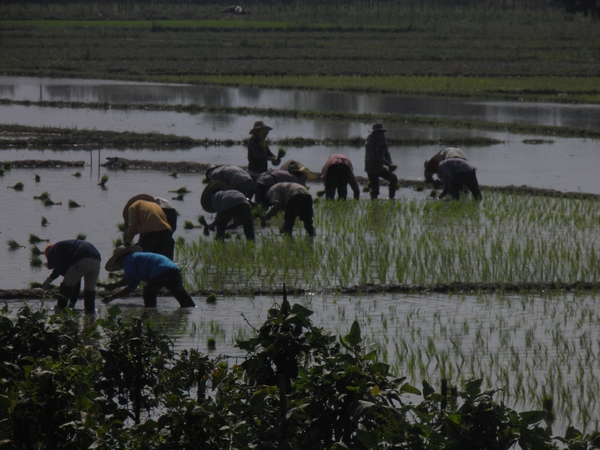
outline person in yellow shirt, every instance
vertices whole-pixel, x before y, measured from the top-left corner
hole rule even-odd
[[[163,210],[157,203],[143,200],[138,200],[130,205],[127,212],[127,227],[125,239],[125,245],[131,245],[134,237],[138,234],[140,236],[137,244],[142,247],[144,252],[157,253],[172,259],[174,243],[172,235],[172,229]]]

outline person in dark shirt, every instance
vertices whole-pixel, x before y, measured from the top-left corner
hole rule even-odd
[[[389,198],[394,200],[399,178],[393,172],[397,166],[392,163],[385,134],[386,131],[381,123],[375,123],[372,127],[372,132],[368,137],[365,144],[365,170],[367,173],[370,185],[370,195],[372,199],[377,199],[379,195],[379,178],[383,178],[389,182]]]
[[[250,131],[251,137],[248,142],[248,172],[256,183],[256,181],[260,175],[268,170],[268,163],[270,160],[272,164],[276,166],[280,164],[281,160],[274,154],[270,150],[266,142],[266,137],[272,128],[266,125],[261,121],[257,121]]]
[[[254,199],[255,203],[266,207],[266,195],[270,187],[281,182],[293,182],[302,184],[298,178],[287,170],[273,169],[269,169],[258,177],[256,182]]]
[[[208,212],[217,214],[213,223],[206,227],[210,229],[216,227],[216,240],[224,240],[227,226],[232,219],[242,224],[245,236],[248,241],[255,241],[254,222],[250,204],[245,195],[237,190],[230,189],[228,185],[221,181],[215,181],[206,186],[201,196],[201,206]]]
[[[59,293],[57,297],[57,309],[63,309],[68,306],[74,307],[78,299],[82,277],[84,281],[84,307],[87,312],[93,312],[95,308],[96,286],[101,264],[101,256],[98,250],[86,240],[75,239],[59,241],[46,247],[45,252],[48,268],[53,270],[42,284],[43,289],[49,289],[52,281],[63,275],[63,280],[59,288]]]
[[[222,166],[210,165],[206,171],[206,177],[211,181],[222,181],[229,185],[229,187],[243,193],[249,200],[254,196],[254,182],[248,172],[241,168],[236,166],[226,165]]]
[[[481,200],[482,196],[476,175],[476,167],[466,160],[457,158],[451,158],[440,162],[437,169],[438,176],[446,186],[440,197],[442,198],[450,193],[453,199],[458,200],[462,189],[466,185],[476,200]]]

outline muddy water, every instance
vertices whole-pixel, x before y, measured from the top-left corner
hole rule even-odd
[[[567,321],[578,316],[559,309],[575,303],[569,298],[556,301],[530,297],[531,302],[486,297],[412,296],[332,297],[309,295],[292,300],[315,310],[314,323],[345,334],[356,317],[364,333],[402,374],[408,373],[407,356],[398,351],[401,340],[427,364],[426,357],[430,336],[440,345],[435,354],[449,353],[451,361],[474,361],[449,377],[485,375],[488,388],[503,385],[507,390],[506,404],[537,410],[540,405],[512,394],[505,380],[498,380],[499,369],[489,371],[490,354],[497,354],[498,367],[523,368],[513,364],[517,353],[527,372],[525,379],[539,381],[537,388],[525,387],[528,392],[572,382],[576,372],[565,374],[558,383],[548,371],[548,367],[575,366],[579,361],[564,362],[565,355],[553,343],[550,309]],[[72,238],[83,232],[107,259],[110,254],[125,200],[140,191],[171,199],[172,191],[184,186],[193,191],[181,202],[173,201],[180,214],[177,235],[189,240],[204,239],[199,229],[183,230],[184,220],[196,221],[200,211],[201,174],[181,174],[175,179],[165,173],[145,171],[108,172],[100,165],[110,156],[155,160],[190,161],[246,165],[246,153],[243,147],[213,147],[171,151],[134,150],[56,151],[1,151],[2,159],[43,159],[84,160],[87,165],[84,169],[13,169],[0,178],[0,207],[4,214],[0,231],[1,288],[25,288],[30,281],[43,281],[49,270],[30,267],[30,233],[51,241]],[[350,112],[387,112],[569,126],[598,127],[598,107],[488,103],[478,104],[442,100],[327,93],[218,88],[71,80],[0,79],[0,97],[9,99],[218,104],[224,106],[274,106],[279,108],[328,109]],[[465,149],[478,168],[480,182],[485,185],[526,185],[564,190],[600,193],[596,173],[600,160],[597,142],[574,139],[555,139],[553,143],[529,145],[522,141],[533,136],[426,128],[412,129],[391,127],[388,135],[439,138],[462,135],[491,136],[505,142],[496,146]],[[243,139],[257,117],[227,115],[189,115],[166,112],[69,110],[18,106],[0,107],[0,123],[145,132],[152,131],[209,139]],[[275,299],[268,297],[222,299],[213,306],[196,297],[198,308],[182,311],[172,298],[162,298],[154,314],[164,323],[180,348],[196,348],[206,352],[206,338],[214,336],[217,340],[217,352],[238,358],[242,355],[233,345],[235,337],[247,336],[251,331],[241,314],[255,327],[261,324]],[[318,138],[367,136],[369,124],[282,119],[272,119],[272,138],[301,136]],[[363,175],[364,149],[316,147],[289,150],[288,154],[318,172],[329,153],[344,152],[353,160],[357,173]],[[399,163],[398,176],[414,180],[422,177],[422,162],[440,147],[391,148],[393,160]],[[536,365],[525,339],[531,328],[550,355],[550,359]],[[560,327],[573,342],[586,332],[595,337],[597,327],[561,323]],[[409,381],[418,386],[423,377],[439,385],[440,369],[429,365],[430,373],[411,376]],[[127,314],[140,314],[141,299],[116,301]],[[46,207],[32,197],[48,191],[52,200],[63,204]],[[593,371],[588,371],[584,386],[599,386]],[[10,251],[5,243],[12,238],[27,248]],[[596,298],[592,296],[578,301],[595,311]],[[477,329],[483,332],[487,345],[474,345]],[[559,416],[560,423],[581,423],[577,416]],[[105,190],[97,184],[103,174],[110,176]],[[18,182],[26,184],[22,192],[9,189]],[[77,209],[66,206],[70,198],[83,206]],[[507,351],[506,330],[516,353]],[[413,191],[401,190],[400,197],[416,196]],[[583,403],[589,396],[574,388]],[[106,313],[106,308],[99,304],[98,317]],[[41,218],[48,218],[49,226],[41,226]],[[512,381],[520,378],[511,372]],[[79,170],[82,177],[72,176]],[[17,308],[21,302],[10,302]]]
[[[480,183],[494,186],[517,185],[556,189],[562,191],[600,193],[600,185],[595,181],[596,169],[600,164],[600,155],[597,142],[591,140],[558,138],[535,146],[524,142],[528,139],[536,139],[540,136],[435,128],[407,128],[390,126],[387,131],[390,137],[417,137],[433,139],[462,136],[486,136],[501,140],[503,144],[465,149],[470,159],[478,167]],[[245,139],[256,118],[251,116],[204,114],[193,115],[171,112],[72,110],[18,106],[0,106],[0,119],[4,123],[13,123],[25,125],[120,131],[154,132],[188,136],[197,139]],[[269,134],[272,139],[291,137],[309,137],[318,139],[335,138],[366,137],[369,131],[368,124],[275,118],[267,122],[275,129]],[[125,151],[103,150],[100,157],[119,156],[136,159],[194,161],[209,163],[243,165],[247,164],[245,147],[213,147],[174,151],[129,150]],[[319,171],[330,153],[343,153],[352,159],[357,174],[364,175],[364,150],[359,147],[314,147],[289,149],[288,156],[301,161],[314,171]],[[392,159],[399,164],[398,176],[405,179],[423,179],[422,162],[439,150],[443,146],[391,147]],[[48,158],[67,160],[85,160],[89,157],[78,152],[42,151],[19,151],[0,152],[2,160],[31,159],[43,155]]]
[[[573,308],[594,311],[597,300],[592,294],[579,296],[566,295],[555,298],[547,296],[489,296],[482,298],[470,295],[420,295],[334,296],[310,295],[289,298],[290,303],[299,303],[313,311],[312,322],[336,335],[347,335],[354,320],[358,321],[365,344],[370,349],[376,349],[399,376],[407,376],[407,381],[420,389],[423,378],[439,389],[442,378],[448,378],[452,384],[458,384],[466,377],[484,378],[483,388],[504,388],[497,399],[520,411],[540,410],[539,398],[544,394],[553,394],[557,416],[554,432],[561,435],[569,424],[582,429],[582,421],[577,412],[583,406],[596,418],[600,409],[591,392],[598,387],[598,376],[588,369],[583,352],[565,350],[579,348],[581,336],[596,336],[595,313],[582,320],[583,314],[573,313]],[[144,311],[175,340],[176,348],[194,348],[204,353],[226,355],[232,363],[242,361],[244,353],[235,346],[236,340],[248,338],[266,319],[268,310],[279,298],[259,296],[251,298],[219,298],[215,304],[207,304],[204,298],[195,298],[197,308],[181,310],[172,298],[161,298],[156,309]],[[138,316],[141,312],[141,299],[115,300],[126,316]],[[561,329],[561,344],[553,345],[556,325]],[[216,351],[207,350],[207,338],[216,339]],[[99,304],[96,318],[107,314],[106,306]],[[22,302],[10,302],[12,309],[21,306]],[[584,377],[580,379],[582,367],[586,368]],[[592,423],[588,427],[593,428],[598,424]],[[416,398],[407,400],[422,401]]]
[[[349,113],[373,113],[415,115],[482,120],[497,122],[529,123],[573,127],[596,128],[600,122],[600,105],[564,105],[517,102],[475,102],[441,98],[424,98],[394,95],[323,92],[300,90],[265,89],[250,87],[221,87],[92,80],[18,77],[0,77],[0,97],[13,100],[139,103],[192,104],[230,107],[271,107],[304,110],[326,111],[337,111]]]

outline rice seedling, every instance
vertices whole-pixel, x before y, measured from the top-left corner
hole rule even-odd
[[[29,284],[29,288],[31,289],[35,289],[42,288],[42,283],[36,282],[30,282]]]
[[[41,200],[43,201],[50,198],[50,196],[48,192],[46,191],[44,192],[38,196],[35,196],[32,198]]]
[[[178,177],[178,172],[175,171],[170,174],[171,177],[176,178]]]
[[[181,193],[176,196],[171,198],[173,199],[171,200],[183,201],[185,196],[185,194]]]
[[[41,258],[37,255],[32,254],[30,257],[30,266],[33,267],[41,267],[43,264],[43,262]]]
[[[73,174],[71,175],[78,178],[79,178],[83,175],[80,174],[82,173],[78,171]]]
[[[184,229],[193,229],[197,227],[195,226],[193,222],[186,220],[184,223]]]
[[[186,187],[182,187],[176,190],[168,191],[171,193],[176,193],[182,195],[193,192],[191,191],[189,191]]]
[[[10,250],[14,250],[21,249],[25,248],[25,247],[21,245],[13,239],[9,239],[11,240],[7,241],[8,245]]]
[[[68,201],[68,207],[71,208],[77,208],[82,206],[75,201],[70,199]]]
[[[81,233],[76,236],[76,239],[82,240],[86,240],[87,239],[87,235],[86,235],[82,233]]]
[[[31,248],[31,254],[34,255],[38,255],[38,256],[42,254],[43,253],[41,249],[35,245],[34,244]]]
[[[48,218],[46,218],[42,216],[41,221],[41,225],[43,226],[47,226],[49,223],[47,219]]]
[[[62,205],[62,202],[55,202],[53,201],[49,198],[45,198],[43,201],[43,205],[45,206]]]
[[[211,337],[207,339],[207,348],[209,351],[213,351],[216,350],[216,339],[213,337]]]
[[[16,184],[12,186],[8,186],[8,188],[11,188],[17,191],[22,191],[24,188],[24,183],[20,182],[17,182]]]
[[[34,179],[37,184],[38,181],[39,183],[41,179],[40,175],[36,174],[35,173]]]
[[[214,294],[209,294],[206,299],[206,303],[209,304],[215,304],[217,300],[217,298],[216,294],[212,293]]]
[[[103,175],[101,178],[100,182],[97,184],[102,188],[106,188],[106,184],[109,178],[107,175]]]
[[[30,234],[29,237],[29,243],[32,244],[36,244],[42,242],[49,242],[49,239],[43,239],[34,234]]]

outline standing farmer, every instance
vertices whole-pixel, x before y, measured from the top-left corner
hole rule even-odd
[[[385,134],[386,131],[381,123],[375,123],[372,127],[372,132],[368,137],[365,144],[365,170],[367,173],[370,184],[370,193],[371,199],[376,199],[379,195],[379,178],[386,179],[389,183],[389,198],[394,200],[398,182],[398,177],[392,173],[397,167],[392,163]]]
[[[248,172],[255,182],[261,174],[267,171],[269,161],[276,166],[280,164],[281,160],[271,152],[266,142],[266,137],[272,128],[266,125],[261,121],[257,121],[250,131],[251,137],[248,143]]]
[[[83,240],[75,239],[61,241],[46,247],[45,254],[47,261],[47,267],[54,270],[42,284],[42,289],[49,289],[52,281],[62,275],[64,280],[60,285],[56,308],[64,309],[70,299],[69,307],[74,307],[79,296],[81,278],[84,278],[84,307],[86,312],[95,312],[96,285],[100,269],[101,255],[93,245]]]

